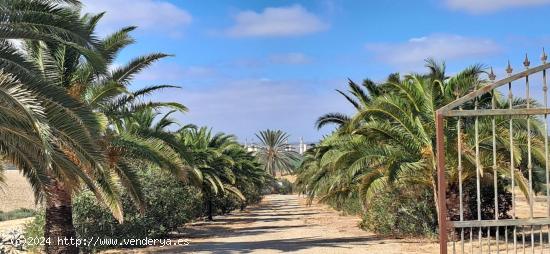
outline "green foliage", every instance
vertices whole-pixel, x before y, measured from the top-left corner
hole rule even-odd
[[[400,236],[411,236],[415,237],[422,236],[431,236],[435,235],[437,227],[437,220],[436,213],[430,190],[424,190],[419,192],[418,190],[406,192],[403,190],[392,189],[388,188],[376,194],[377,198],[372,200],[369,204],[362,221],[361,227],[372,232],[383,235]]]
[[[142,236],[163,236],[181,224],[201,215],[204,196],[224,213],[240,206],[259,202],[261,195],[259,189],[266,177],[255,157],[241,147],[233,136],[220,133],[213,136],[207,128],[189,130],[185,127],[175,133],[167,129],[178,122],[169,117],[174,111],[184,112],[188,109],[180,103],[147,101],[147,96],[154,92],[178,87],[170,85],[154,85],[135,90],[129,88],[135,76],[159,60],[170,56],[163,53],[155,53],[135,58],[127,64],[117,68],[111,68],[119,52],[136,41],[129,35],[136,27],[125,27],[99,40],[94,31],[103,14],[80,14],[79,0],[37,1],[8,1],[0,3],[2,15],[0,22],[5,29],[2,33],[3,38],[22,40],[22,47],[18,48],[6,40],[0,41],[0,117],[0,157],[16,166],[29,180],[37,198],[74,193],[74,223],[79,236],[123,237]],[[74,232],[67,223],[57,231],[48,230],[46,234],[70,234]],[[38,215],[35,222],[28,227],[29,234],[40,234],[36,231],[43,223]],[[142,171],[144,167],[153,167],[170,175],[162,175],[156,172]],[[8,218],[26,215],[22,211],[12,214],[0,214]],[[173,110],[162,116],[160,112],[168,108]],[[90,191],[80,193],[84,186]],[[47,224],[62,224],[53,220]],[[66,198],[63,205],[70,206]],[[126,223],[118,224],[123,218]],[[68,209],[65,216],[71,215]]]
[[[251,191],[250,195],[257,192],[257,189],[264,185],[268,177],[267,173],[261,168],[255,156],[243,148],[236,140],[234,136],[222,133],[212,134],[211,130],[205,127],[199,128],[192,127],[190,128],[183,128],[176,133],[176,137],[178,144],[178,150],[181,155],[189,164],[191,168],[190,182],[203,191],[205,198],[205,207],[209,220],[216,212],[216,208],[214,202],[216,198],[224,197],[229,194],[239,199],[237,203],[246,205],[247,198],[242,191],[247,190]],[[217,201],[221,203],[222,213],[227,210],[232,210],[234,205],[227,199],[222,199]],[[259,197],[253,196],[254,200]]]
[[[350,215],[362,215],[363,213],[363,209],[361,201],[361,199],[356,196],[354,197],[349,197],[345,199],[345,203],[338,200],[334,200],[330,199],[326,201],[326,205],[327,204],[337,210],[343,212],[343,214]],[[352,195],[357,195],[357,193],[353,191]]]
[[[288,134],[280,130],[271,130],[260,131],[256,136],[260,141],[261,143],[256,155],[260,163],[264,166],[264,170],[273,176],[277,174],[292,173],[296,167],[296,165],[300,160],[300,155],[295,151],[288,149]]]
[[[264,185],[262,184],[256,184],[250,183],[246,182],[248,183],[243,183],[239,188],[243,194],[246,199],[245,204],[248,205],[252,205],[257,204],[262,200],[263,196],[263,191]]]
[[[118,219],[122,219],[122,205],[119,190],[122,184],[137,204],[142,205],[142,194],[135,178],[135,169],[130,167],[131,163],[139,160],[143,163],[155,164],[183,175],[184,169],[183,164],[177,156],[166,158],[174,153],[160,141],[129,134],[122,137],[116,127],[127,115],[147,107],[158,109],[166,106],[185,110],[181,104],[144,102],[144,96],[154,91],[172,86],[155,86],[131,92],[127,88],[133,76],[156,60],[163,58],[166,54],[154,54],[150,57],[139,58],[131,63],[131,68],[123,68],[112,75],[107,67],[114,62],[117,52],[134,41],[128,34],[134,28],[126,28],[102,40],[97,40],[93,30],[103,14],[81,16],[80,7],[69,4],[79,2],[74,0],[54,1],[2,1],[2,17],[0,21],[6,30],[3,38],[21,39],[22,46],[19,50],[6,40],[0,41],[0,64],[2,68],[0,75],[0,112],[2,116],[0,138],[0,156],[20,169],[31,184],[38,200],[46,196],[80,191],[84,185],[100,198]],[[69,225],[59,225],[61,231],[49,231],[45,233],[60,234],[74,232]],[[47,184],[57,184],[63,188],[56,192],[50,192],[53,188]],[[152,153],[156,161],[150,159]]]
[[[5,212],[0,211],[0,221],[4,221],[18,219],[32,217],[36,215],[37,211],[32,209],[22,208],[14,210],[13,211]]]
[[[244,201],[241,200],[233,195],[226,193],[227,194],[217,195],[212,198],[213,214],[214,215],[224,215],[229,213],[232,211],[239,209]],[[206,210],[203,211],[205,215],[209,212]]]
[[[481,217],[482,220],[491,220],[495,218],[494,211],[495,204],[494,203],[494,189],[492,181],[494,179],[481,179],[486,181],[480,185]],[[497,190],[498,194],[498,215],[499,219],[509,219],[513,217],[507,213],[511,210],[512,204],[512,195],[508,188],[509,184],[510,184],[508,180],[502,178],[498,180]],[[477,212],[476,182],[472,179],[464,184],[464,210],[465,208],[464,220],[474,220],[478,219]],[[453,218],[459,219],[458,215]],[[448,214],[452,216],[452,213]]]
[[[200,216],[202,209],[202,195],[199,190],[191,186],[185,185],[168,175],[152,170],[146,170],[138,174],[145,194],[146,209],[143,214],[137,208],[128,194],[123,194],[124,220],[122,224],[115,219],[108,209],[99,204],[93,193],[86,191],[80,193],[74,197],[73,206],[73,219],[78,237],[83,238],[93,237],[119,239],[142,238],[158,238],[165,237],[179,226]],[[25,227],[25,236],[43,236],[44,215],[41,213]],[[113,246],[82,246],[84,251],[94,251],[100,248],[107,248]]]
[[[83,238],[98,237],[122,239],[135,238],[155,238],[164,237],[173,230],[198,216],[197,211],[201,211],[202,200],[200,191],[193,187],[185,185],[168,175],[152,170],[147,170],[139,173],[140,179],[145,196],[146,208],[143,214],[137,209],[128,195],[123,195],[124,217],[124,223],[119,224],[105,208],[99,205],[91,193],[85,192],[76,197],[74,203],[74,221],[78,236]]]
[[[281,194],[285,195],[292,194],[294,191],[294,184],[289,181],[290,180],[284,179],[277,179],[272,182],[273,193]]]
[[[325,137],[315,148],[308,150],[297,172],[296,184],[299,191],[307,195],[310,200],[317,199],[339,209],[359,199],[360,203],[371,204],[376,208],[366,207],[366,213],[382,209],[399,210],[391,205],[403,201],[406,205],[409,198],[406,190],[413,188],[431,190],[431,205],[436,203],[435,189],[437,185],[436,171],[435,130],[435,112],[441,107],[487,84],[483,78],[484,68],[479,65],[470,66],[452,77],[445,74],[445,65],[428,58],[426,62],[428,73],[407,75],[391,74],[385,82],[377,83],[367,80],[360,86],[350,81],[348,92],[337,91],[358,110],[352,118],[335,112],[319,118],[318,127],[334,123],[339,127],[331,134]],[[496,171],[484,170],[483,178],[491,179],[495,176],[510,178],[513,173],[518,187],[526,194],[527,186],[526,174],[528,166],[526,144],[527,137],[531,137],[534,169],[540,168],[544,163],[543,129],[540,121],[531,118],[531,133],[528,133],[526,118],[518,117],[514,119],[514,146],[510,147],[508,140],[496,137]],[[477,122],[466,118],[461,123],[462,181],[467,183],[476,177],[476,163],[466,151],[476,151],[475,129],[479,129],[480,163],[489,169],[492,164],[492,119],[481,118]],[[457,197],[459,173],[457,155],[457,145],[459,138],[456,119],[448,119],[445,126],[447,162],[448,197]],[[479,97],[478,103],[468,102],[462,108],[466,110],[473,109],[476,105],[481,108],[509,108],[509,102],[499,92]],[[509,136],[509,117],[495,117],[495,129],[505,137]],[[378,206],[380,195],[390,187],[400,191],[391,194],[398,195],[385,201],[386,205]],[[385,225],[400,224],[391,212],[378,211],[380,216],[386,216],[389,221]],[[511,173],[509,169],[510,161],[510,150],[514,151],[517,170]],[[520,108],[525,106],[527,100],[515,99],[512,107]],[[540,189],[541,176],[534,174],[535,189]],[[490,198],[485,198],[482,204],[486,210],[490,209]],[[505,205],[499,213],[505,214],[509,206]],[[411,230],[403,229],[406,234]]]
[[[212,197],[213,215],[222,215],[227,214],[234,210],[241,209],[249,205],[253,205],[257,204],[261,201],[263,197],[262,190],[263,185],[255,184],[243,184],[243,186],[239,188],[246,200],[242,200],[236,196],[230,193],[226,193]],[[205,206],[204,215],[207,215],[207,211]]]
[[[39,239],[40,239],[45,236],[44,235],[45,216],[45,212],[46,211],[42,210],[38,212],[37,213],[33,219],[25,224],[23,229],[23,233],[26,238]],[[27,245],[26,248],[30,253],[36,253],[40,252],[41,246],[37,245]]]

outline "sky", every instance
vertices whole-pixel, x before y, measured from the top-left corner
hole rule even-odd
[[[156,52],[168,53],[174,55],[157,63],[136,77],[132,89],[161,84],[178,85],[180,89],[167,90],[152,96],[151,100],[176,101],[188,106],[189,112],[176,116],[181,123],[212,127],[213,131],[234,134],[243,142],[255,140],[254,133],[266,129],[282,129],[290,135],[290,142],[297,142],[301,137],[307,142],[315,142],[334,129],[328,126],[318,131],[313,124],[323,113],[336,112],[351,114],[355,111],[334,89],[346,89],[348,78],[360,83],[365,78],[382,81],[390,73],[424,72],[424,59],[431,57],[446,62],[448,72],[453,73],[477,63],[494,68],[497,77],[503,78],[508,59],[516,70],[521,69],[524,56],[528,54],[533,65],[538,64],[542,48],[550,45],[550,29],[547,18],[550,11],[550,0],[381,0],[377,1],[347,0],[292,1],[286,0],[271,1],[203,0],[199,1],[155,0],[84,0],[84,12],[107,12],[98,28],[98,36],[104,36],[125,26],[134,25],[139,27],[133,34],[137,42],[123,51],[117,59],[115,66],[123,64],[138,56]]]

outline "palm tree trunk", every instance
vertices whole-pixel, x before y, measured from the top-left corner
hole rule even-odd
[[[445,211],[441,211],[439,204],[438,195],[438,180],[439,180],[438,176],[437,161],[437,157],[436,157],[434,152],[433,151],[433,147],[428,150],[431,151],[431,158],[432,166],[431,164],[432,171],[431,176],[431,180],[433,192],[433,196],[436,210],[436,213],[438,225],[441,225],[440,217],[440,213],[443,212],[447,212]],[[447,193],[443,193],[444,196]]]
[[[72,202],[71,193],[67,191],[63,184],[57,180],[53,180],[50,186],[47,187],[46,204],[45,230],[44,235],[50,242],[44,247],[47,254],[79,254],[79,248],[75,245],[70,243],[72,239],[76,240],[76,235],[74,226],[72,220]]]
[[[438,192],[437,183],[435,179],[432,179],[432,182],[433,196],[436,209],[436,213],[438,224],[440,224],[439,217],[440,219],[439,215],[441,212],[439,207],[438,198]]]
[[[209,221],[213,221],[213,217],[212,204],[212,200],[210,196],[209,195],[207,202],[207,207],[208,219]]]

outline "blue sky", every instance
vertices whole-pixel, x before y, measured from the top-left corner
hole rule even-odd
[[[343,1],[335,0],[305,1],[246,1],[106,0],[84,1],[86,12],[108,11],[99,29],[101,36],[124,26],[136,24],[139,28],[134,34],[138,42],[125,50],[117,60],[117,64],[122,64],[137,56],[153,52],[162,52],[176,55],[160,62],[136,78],[135,87],[159,84],[175,84],[183,88],[155,95],[154,99],[181,102],[190,108],[189,112],[178,116],[180,122],[211,126],[216,131],[236,134],[241,141],[254,139],[254,132],[268,128],[284,130],[291,135],[291,141],[296,141],[301,137],[310,142],[316,141],[332,129],[315,130],[314,123],[317,117],[326,112],[353,113],[352,108],[333,89],[345,89],[347,77],[359,82],[366,77],[380,81],[391,72],[423,72],[423,59],[430,57],[446,61],[450,74],[475,63],[480,63],[494,67],[497,76],[502,77],[508,58],[518,70],[526,52],[530,55],[532,64],[539,63],[541,48],[550,44],[550,30],[547,19],[550,8],[550,0],[417,0]]]

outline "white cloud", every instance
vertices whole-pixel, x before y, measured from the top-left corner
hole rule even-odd
[[[386,63],[400,67],[423,66],[424,59],[431,57],[444,60],[460,59],[490,55],[500,51],[500,46],[490,39],[476,38],[472,38],[455,35],[431,35],[417,38],[412,38],[405,42],[399,43],[370,43],[366,45],[367,50],[371,51],[377,59]]]
[[[172,101],[181,102],[189,108],[189,112],[178,117],[183,124],[191,123],[203,126],[213,127],[215,131],[221,131],[237,135],[242,140],[254,138],[254,133],[260,130],[269,128],[285,130],[292,135],[291,140],[297,142],[302,135],[307,142],[313,142],[330,132],[332,128],[325,128],[319,132],[313,127],[317,118],[323,114],[330,112],[338,112],[351,113],[354,109],[334,91],[335,88],[344,89],[347,82],[345,78],[337,80],[297,80],[291,79],[275,80],[265,76],[257,76],[257,78],[241,78],[219,71],[208,66],[183,66],[170,62],[156,64],[136,77],[135,89],[145,85],[160,84],[170,84],[179,85],[183,89],[170,89],[151,95],[150,99],[156,101]]]
[[[271,63],[278,64],[287,64],[292,65],[307,64],[311,62],[311,60],[309,57],[302,53],[287,53],[283,54],[274,54],[270,56],[269,55],[269,60]]]
[[[101,33],[112,32],[124,26],[138,26],[139,30],[165,32],[173,36],[182,35],[182,29],[191,23],[192,17],[187,11],[173,4],[166,1],[146,0],[91,0],[85,2],[85,6],[84,11],[93,13],[106,12],[105,16],[100,23],[98,28]]]
[[[218,83],[224,85],[210,86],[193,86],[194,88],[185,87],[179,90],[172,90],[168,93],[153,95],[164,101],[179,101],[191,110],[180,119],[184,124],[191,123],[213,127],[215,131],[221,131],[237,135],[241,140],[252,139],[257,131],[268,128],[284,130],[291,134],[291,142],[297,142],[302,135],[307,142],[315,141],[332,129],[324,128],[320,133],[315,129],[314,124],[317,118],[322,114],[334,111],[352,113],[352,107],[335,92],[334,88],[343,88],[347,80],[329,81],[295,80],[274,80],[267,78],[259,78],[255,79],[221,79]],[[310,89],[314,85],[318,89]]]
[[[235,25],[224,31],[229,35],[235,37],[278,37],[303,35],[321,31],[329,27],[315,15],[309,12],[300,5],[293,5],[288,7],[272,7],[266,8],[260,13],[253,11],[244,11],[239,13],[234,17],[235,21]]]
[[[446,4],[449,8],[457,10],[463,10],[468,12],[477,14],[482,13],[487,13],[509,8],[522,7],[536,6],[540,5],[549,4],[550,0],[447,0]]]

